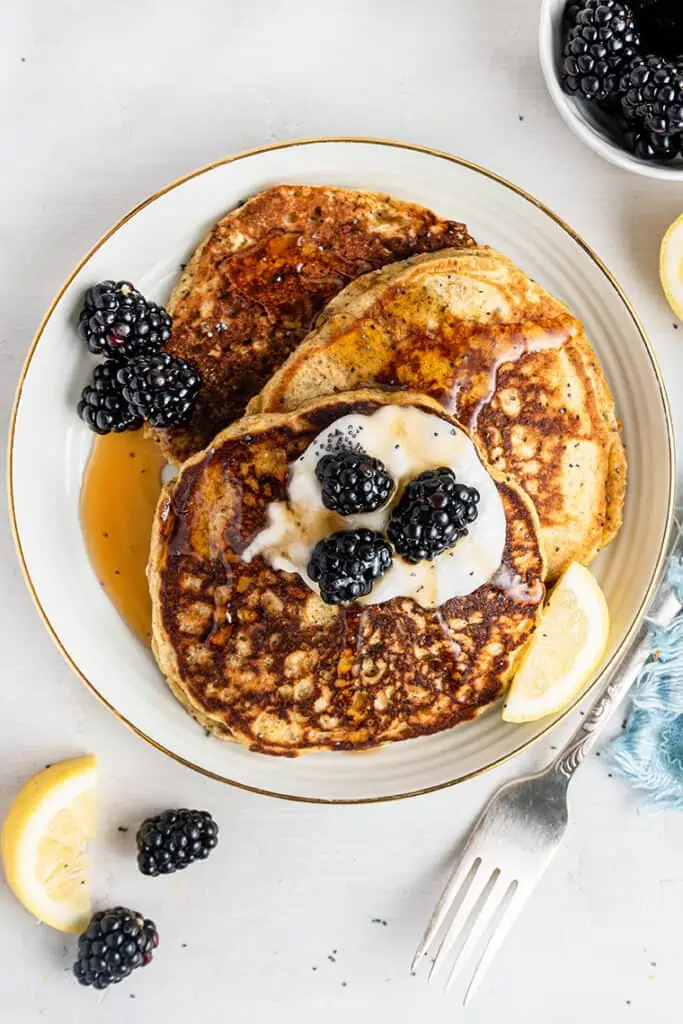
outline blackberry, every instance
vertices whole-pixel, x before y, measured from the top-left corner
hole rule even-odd
[[[673,135],[683,133],[683,60],[675,61],[653,55],[635,57],[625,69],[621,77],[622,105],[624,115],[631,120],[641,120],[646,130],[658,134]]]
[[[93,916],[87,929],[79,938],[77,959],[73,967],[73,972],[80,984],[98,989],[103,989],[124,979],[135,969],[148,964],[152,959],[154,949],[158,946],[159,938],[155,924],[137,912],[123,907],[116,907],[109,910],[97,913]]]
[[[309,577],[318,584],[322,600],[328,604],[336,605],[349,602],[370,593],[375,580],[381,577],[392,564],[392,555],[390,546],[380,534],[368,529],[360,529],[352,531],[342,531],[331,534],[317,543],[312,553],[307,569]]]
[[[563,15],[563,23],[565,30],[569,30],[575,26],[577,18],[585,6],[585,0],[570,0],[565,7]]]
[[[649,132],[636,125],[630,125],[622,133],[627,146],[639,159],[650,161],[669,161],[675,159],[681,151],[681,136]]]
[[[135,411],[154,427],[163,428],[185,423],[191,414],[201,382],[199,374],[183,359],[172,357],[168,352],[159,352],[135,357],[118,369],[117,378],[122,388],[123,395]]]
[[[573,13],[573,24],[567,35],[560,66],[560,77],[565,91],[601,103],[615,100],[619,96],[621,73],[624,67],[638,52],[640,44],[639,36],[630,7],[618,0],[587,0],[577,12],[575,3],[571,5],[570,24]]]
[[[321,496],[325,507],[344,516],[360,513],[375,511],[385,504],[395,486],[383,463],[365,453],[347,450],[325,455],[317,462],[315,473],[321,484]]]
[[[107,357],[126,359],[145,353],[156,351],[169,340],[171,333],[171,318],[163,308],[147,300],[130,282],[106,280],[88,289],[79,318],[79,331],[91,352],[95,354],[104,353]]]
[[[140,428],[143,422],[142,418],[131,406],[124,396],[122,387],[116,376],[117,367],[108,362],[94,367],[91,383],[83,389],[77,408],[78,414],[90,429],[101,435]]]
[[[207,858],[218,842],[218,826],[207,811],[179,809],[167,811],[144,820],[137,833],[138,867],[143,874],[153,876],[171,873],[184,868],[196,860]]]
[[[467,534],[469,525],[477,518],[479,495],[477,490],[466,485],[458,483],[452,471],[445,466],[434,470],[423,472],[408,484],[390,518],[387,533],[397,553],[412,563],[434,558]]]

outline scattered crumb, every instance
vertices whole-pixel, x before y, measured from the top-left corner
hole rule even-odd
[[[335,957],[331,954],[329,955],[328,956],[328,960],[331,962],[336,963],[336,961]]]
[[[652,961],[650,964],[651,967],[655,967],[656,969],[657,965],[656,962]]]
[[[211,730],[207,728],[204,728],[204,730],[205,736],[209,737],[213,734],[211,734]]]
[[[181,948],[187,948],[187,943],[183,942],[182,944],[181,942]]]
[[[129,830],[129,828],[125,826],[117,826],[117,831],[121,833],[127,833]]]
[[[136,997],[136,995],[132,993],[129,993],[129,998],[131,999],[135,999]]]
[[[557,747],[553,745],[551,745],[550,748],[551,751],[556,751],[557,749]]]
[[[518,117],[519,121],[522,122],[524,121],[524,116],[520,114]]]
[[[677,323],[673,323],[673,328],[677,330],[679,325]]]
[[[596,751],[595,754],[596,757],[600,757],[601,756],[600,751]]]
[[[183,272],[186,267],[188,265],[184,262],[182,263],[180,263],[180,270]]]
[[[23,63],[27,62],[25,57],[21,57],[20,60]]]
[[[346,981],[342,981],[341,983],[341,987],[347,987],[347,983]]]
[[[312,970],[315,971],[317,970],[317,966],[312,966]]]
[[[631,1001],[632,1000],[628,999],[624,1002],[626,1002],[626,1005],[631,1005]]]
[[[613,778],[613,774],[608,772],[607,777],[611,779]]]
[[[52,765],[53,764],[49,763],[45,765],[45,769],[48,769],[52,767]]]

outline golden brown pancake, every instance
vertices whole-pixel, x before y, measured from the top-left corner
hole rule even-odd
[[[153,609],[154,653],[172,691],[203,727],[264,753],[290,755],[319,749],[352,750],[433,733],[471,718],[503,693],[535,625],[543,602],[545,569],[535,509],[521,488],[498,473],[493,474],[506,516],[506,537],[501,569],[490,581],[472,593],[427,610],[406,597],[375,605],[327,606],[299,575],[274,570],[260,555],[247,564],[240,556],[267,522],[268,502],[285,500],[289,466],[328,425],[349,414],[371,414],[383,405],[408,405],[439,416],[453,427],[456,423],[436,401],[417,394],[361,391],[318,399],[292,412],[248,417],[219,434],[208,449],[189,460],[162,494],[154,527],[149,572]]]
[[[537,508],[551,582],[575,559],[586,564],[614,537],[622,522],[627,463],[610,390],[581,324],[566,306],[533,281],[509,259],[487,247],[425,254],[384,268],[355,281],[329,303],[314,329],[249,406],[250,413],[291,410],[317,396],[367,386],[414,389],[434,397],[470,431],[489,464],[521,484]]]
[[[260,193],[219,221],[188,263],[167,304],[173,319],[172,337],[167,347],[172,354],[187,359],[202,375],[202,389],[193,416],[185,427],[154,431],[167,458],[176,465],[207,445],[217,432],[242,415],[249,399],[256,394],[312,327],[315,318],[326,303],[359,275],[414,254],[474,244],[464,225],[437,217],[431,210],[383,194],[329,187],[279,185]]]

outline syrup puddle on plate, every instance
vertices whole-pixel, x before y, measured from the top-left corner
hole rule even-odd
[[[81,521],[87,550],[93,569],[105,592],[129,627],[147,647],[151,641],[151,605],[146,574],[153,520],[162,484],[161,474],[166,462],[154,441],[145,437],[142,430],[96,437],[84,475],[81,494]]]

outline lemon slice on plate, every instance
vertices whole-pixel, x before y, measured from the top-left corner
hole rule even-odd
[[[572,563],[555,586],[514,678],[503,708],[503,720],[517,723],[531,721],[564,710],[580,692],[599,664],[605,652],[609,630],[609,613],[604,595],[592,572],[578,563]]]
[[[660,253],[660,277],[663,290],[670,305],[678,319],[683,321],[683,215],[680,215],[669,227],[662,241]]]
[[[34,776],[17,795],[5,820],[0,838],[0,851],[8,885],[27,910],[41,921],[64,932],[79,932],[87,926],[91,911],[88,884],[87,844],[96,832],[96,801],[95,796],[97,765],[95,756],[86,756],[56,764]]]

